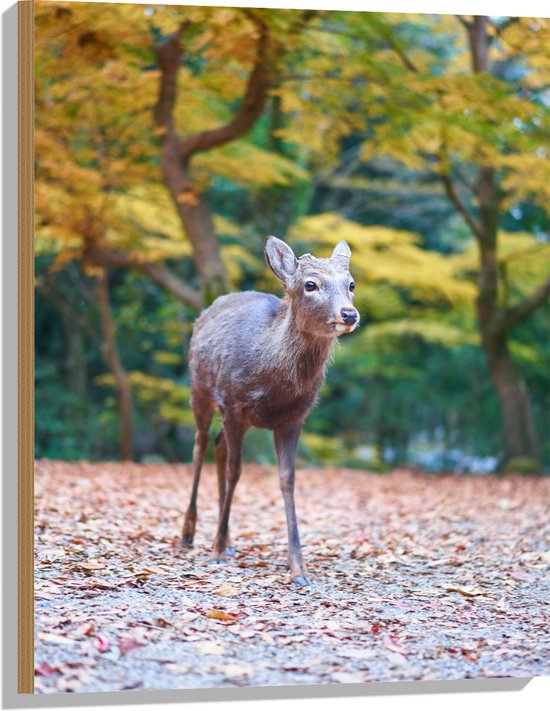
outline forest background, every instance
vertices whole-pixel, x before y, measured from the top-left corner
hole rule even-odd
[[[383,471],[403,464],[432,470],[485,471],[496,469],[533,472],[549,466],[549,196],[550,23],[548,19],[125,5],[43,2],[36,4],[36,456],[42,458],[189,461],[193,439],[193,420],[188,404],[187,350],[194,318],[221,292],[246,289],[281,291],[263,263],[263,239],[271,233],[289,241],[297,253],[326,254],[340,238],[349,241],[362,327],[341,341],[318,405],[307,422],[300,451],[303,460]],[[269,463],[274,457],[268,432],[253,431],[247,440],[246,457]]]

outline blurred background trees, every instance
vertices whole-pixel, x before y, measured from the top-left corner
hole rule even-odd
[[[549,133],[550,21],[541,19],[468,17],[166,6],[36,3],[36,451],[38,457],[187,460],[193,437],[186,355],[193,321],[201,308],[223,291],[240,289],[279,290],[263,264],[263,238],[271,232],[290,241],[297,252],[328,253],[339,238],[349,241],[363,327],[340,345],[319,405],[308,421],[301,454],[307,460],[384,469],[405,463],[437,470],[489,470],[498,466],[535,471],[548,464],[549,344],[548,137]],[[272,456],[268,434],[257,431],[248,439],[248,455],[268,462]]]

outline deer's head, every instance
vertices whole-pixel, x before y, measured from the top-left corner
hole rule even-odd
[[[300,331],[319,337],[335,337],[341,334],[351,332],[358,326],[360,318],[357,310],[353,305],[354,280],[349,271],[349,265],[351,253],[349,246],[345,241],[340,241],[334,249],[330,258],[317,258],[310,254],[304,254],[298,259],[288,244],[273,236],[268,236],[265,243],[265,255],[267,263],[279,281],[283,284],[293,312],[295,324]]]

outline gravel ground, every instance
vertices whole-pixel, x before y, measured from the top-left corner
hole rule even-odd
[[[536,676],[550,673],[550,629],[548,611],[550,574],[549,509],[550,480],[544,478],[431,476],[400,470],[387,475],[329,468],[297,472],[297,503],[304,554],[313,585],[300,589],[291,584],[286,569],[286,525],[275,470],[246,465],[231,514],[235,556],[222,566],[208,562],[217,513],[215,472],[206,466],[199,501],[199,522],[194,549],[182,552],[177,542],[192,475],[188,466],[43,462],[36,463],[35,669],[37,693],[196,688]]]

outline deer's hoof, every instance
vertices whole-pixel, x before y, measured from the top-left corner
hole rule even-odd
[[[298,576],[293,578],[292,582],[300,586],[304,586],[312,584],[311,583],[310,579],[304,576]]]
[[[182,535],[181,543],[183,548],[188,548],[192,547],[194,538],[192,535],[188,535],[184,534],[185,535]]]
[[[226,551],[213,551],[210,557],[210,562],[213,564],[221,564],[225,562],[226,555]]]

